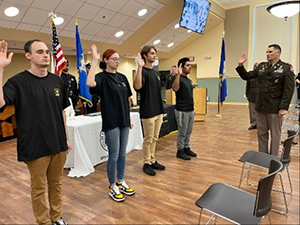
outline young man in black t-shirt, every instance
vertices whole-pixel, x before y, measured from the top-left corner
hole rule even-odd
[[[157,141],[162,123],[162,116],[164,111],[161,93],[161,84],[158,71],[154,70],[152,64],[154,63],[156,56],[156,50],[154,46],[147,46],[142,47],[141,53],[138,54],[138,67],[137,74],[134,81],[134,87],[136,91],[140,93],[141,97],[140,102],[140,116],[142,120],[144,134],[143,147],[143,156],[144,162],[143,171],[147,174],[153,176],[157,173],[152,169],[163,170],[166,168],[157,162],[155,158],[155,154],[156,142]]]
[[[190,148],[190,136],[192,132],[193,128],[194,118],[194,108],[193,93],[193,89],[192,82],[187,76],[190,72],[191,66],[188,58],[183,58],[178,61],[178,73],[174,82],[172,88],[176,93],[176,99],[175,114],[178,128],[177,145],[177,157],[186,160],[191,160],[190,156],[194,157],[198,156]]]
[[[61,217],[62,213],[61,196],[61,178],[66,158],[66,152],[72,150],[67,140],[67,136],[64,111],[70,104],[65,92],[63,82],[61,78],[47,71],[50,61],[50,52],[46,44],[38,40],[31,40],[24,45],[25,56],[30,62],[31,66],[29,70],[26,70],[10,78],[2,88],[3,72],[5,67],[11,63],[12,53],[7,57],[7,44],[4,40],[0,42],[0,112],[7,105],[14,105],[16,114],[17,126],[17,139],[18,161],[24,161],[29,169],[31,180],[31,196],[34,215],[38,224],[53,224],[62,225],[67,224]],[[46,202],[45,195],[47,188],[50,205],[50,214]]]

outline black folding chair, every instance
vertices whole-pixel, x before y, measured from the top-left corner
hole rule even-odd
[[[247,173],[247,184],[253,186],[255,186],[255,184],[249,182],[251,167],[254,166],[262,168],[268,169],[271,160],[277,160],[282,162],[283,166],[282,170],[279,172],[279,176],[281,185],[281,189],[276,189],[274,188],[271,190],[281,192],[283,193],[283,196],[285,205],[285,209],[284,211],[276,209],[271,210],[281,214],[287,214],[288,212],[288,208],[285,194],[291,194],[293,190],[290,176],[288,167],[291,160],[290,154],[292,143],[294,139],[294,138],[297,134],[297,132],[289,130],[288,132],[288,136],[283,142],[283,147],[281,155],[281,157],[276,156],[256,151],[249,151],[245,152],[241,158],[238,161],[243,162],[243,166],[240,180],[239,185],[239,189],[241,186],[241,184],[244,178],[243,177],[244,172],[245,164],[250,164],[249,169]],[[287,173],[289,182],[290,189],[289,193],[285,191],[282,179],[282,173],[285,168],[286,168]]]
[[[198,224],[200,224],[203,210],[210,212],[213,215],[210,217],[208,222],[215,216],[220,217],[229,221],[236,224],[259,224],[262,220],[268,213],[271,209],[271,192],[275,176],[278,172],[282,170],[283,166],[281,162],[277,160],[271,160],[269,167],[269,172],[267,176],[262,177],[259,181],[256,195],[228,185],[226,184],[217,183],[210,186],[202,196],[196,201],[196,205],[201,208],[199,218]],[[270,216],[269,219],[271,224]]]

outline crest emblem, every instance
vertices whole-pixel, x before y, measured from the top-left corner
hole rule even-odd
[[[58,88],[54,88],[54,93],[56,97],[59,97],[60,95],[60,89]]]
[[[108,151],[108,147],[106,143],[105,133],[102,131],[100,133],[100,146],[106,151]]]

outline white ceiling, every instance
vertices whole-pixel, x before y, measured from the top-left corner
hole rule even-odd
[[[227,6],[233,6],[241,3],[250,2],[250,0],[217,0],[217,2],[218,2],[222,5],[226,7]]]
[[[180,28],[175,29],[174,26],[179,22],[180,18],[178,18],[168,25],[167,27],[157,34],[146,43],[152,45],[153,45],[153,42],[158,39],[162,41],[161,42],[155,46],[158,51],[167,52],[172,48],[176,47],[179,44],[186,39],[192,35],[192,32],[188,33],[187,30],[187,29],[179,27]],[[167,47],[168,44],[173,42],[174,44],[171,48]]]
[[[56,27],[57,29],[58,37],[64,36],[74,38],[75,36],[75,18],[77,18],[81,39],[90,41],[114,44],[120,45],[139,29],[160,10],[165,6],[159,0],[0,0],[0,27],[44,33],[51,35],[51,21],[47,14],[52,11],[65,19],[64,23]],[[158,51],[168,52],[185,40],[191,36],[194,32],[188,33],[186,29],[182,28],[175,29],[174,25],[179,22],[179,14],[178,18],[157,33],[148,32],[149,40],[145,44],[153,44],[153,40],[160,39],[161,41],[156,47]],[[4,10],[11,6],[16,6],[21,12],[15,17],[8,17],[4,14]],[[22,52],[23,44],[21,41],[7,40],[11,49],[17,50],[18,49]],[[68,50],[68,54],[75,54],[75,46],[67,48],[62,45],[64,52]],[[142,17],[138,17],[137,12],[145,8],[149,11]],[[125,32],[119,39],[114,36],[116,32],[121,30]],[[218,0],[222,5],[226,5],[227,0]],[[173,46],[168,49],[167,44],[174,42]],[[240,2],[244,0],[232,0],[228,2]],[[84,53],[89,50],[84,49]]]
[[[52,11],[64,18],[65,22],[57,27],[58,36],[75,37],[75,17],[78,17],[78,23],[81,39],[90,40],[100,42],[116,44],[122,44],[128,38],[146,22],[165,6],[156,0],[0,0],[0,27],[4,27],[9,28],[51,34],[51,22],[47,14]],[[8,17],[4,14],[4,10],[11,6],[16,6],[21,12],[15,17]],[[137,15],[138,11],[145,8],[149,11],[142,18]],[[113,35],[120,30],[124,31],[124,35],[118,39]]]

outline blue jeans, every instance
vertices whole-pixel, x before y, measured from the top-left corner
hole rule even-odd
[[[105,132],[107,145],[108,147],[108,153],[109,153],[107,165],[107,173],[110,185],[116,184],[115,183],[115,169],[117,163],[117,177],[119,181],[122,181],[124,178],[125,165],[126,157],[126,150],[128,141],[129,131],[130,127],[116,127],[116,128],[109,130]]]

